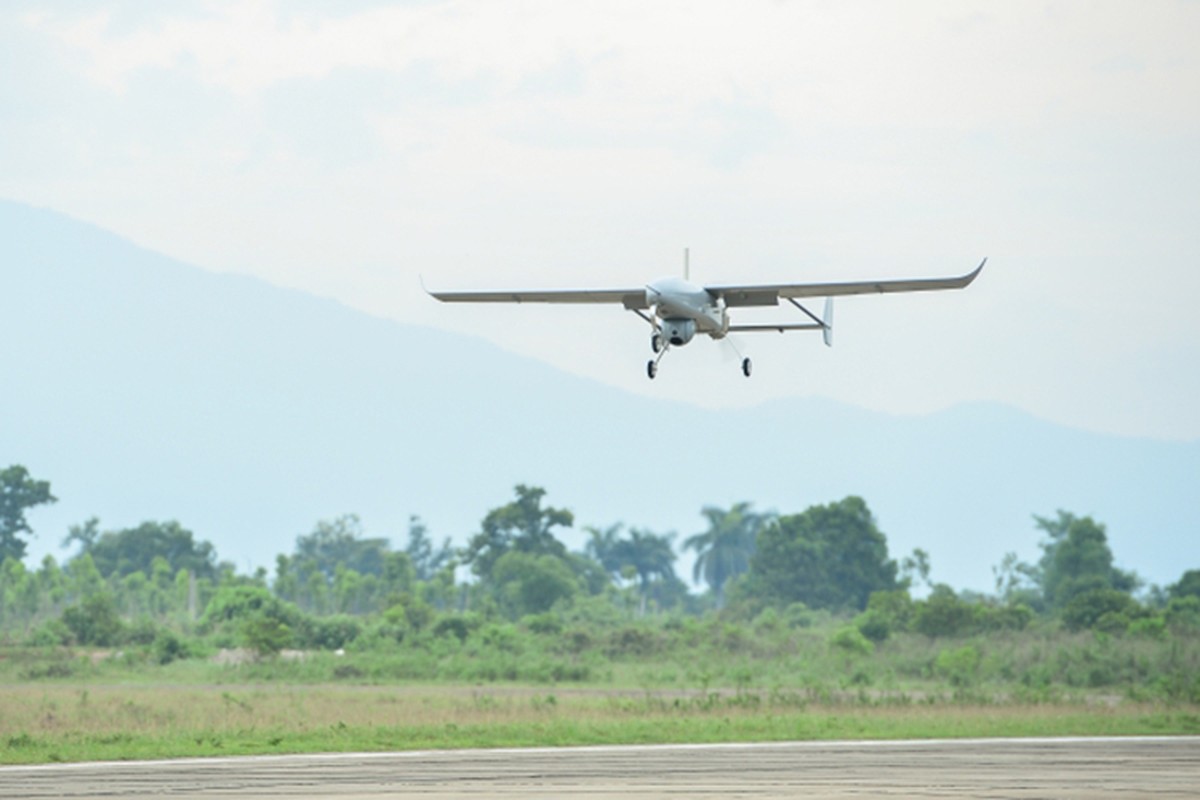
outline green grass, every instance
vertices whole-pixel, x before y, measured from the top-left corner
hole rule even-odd
[[[192,639],[192,658],[161,665],[151,647],[130,645],[119,651],[24,647],[0,648],[0,763],[24,763],[246,754],[506,746],[759,741],[810,739],[1167,734],[1200,733],[1200,635],[1189,629],[1153,637],[1067,632],[1049,623],[1023,630],[939,639],[906,633],[893,636],[864,653],[838,645],[833,635],[845,621],[826,620],[820,628],[686,619],[539,633],[519,624],[489,623],[464,639],[429,634],[354,646],[345,655],[317,651],[295,660],[276,658],[234,665],[213,662],[217,641]]]
[[[41,686],[0,687],[0,761],[7,763],[139,759],[247,754],[644,743],[740,742],[751,741],[1200,733],[1200,708],[1123,702],[1114,706],[1081,702],[1043,704],[977,703],[965,698],[931,699],[855,696],[816,703],[801,694],[770,692],[643,692],[535,687],[376,687],[333,685],[299,686]]]

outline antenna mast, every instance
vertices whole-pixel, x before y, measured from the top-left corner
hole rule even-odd
[[[689,249],[685,246],[684,255],[684,276],[685,280],[690,280],[689,257]]]

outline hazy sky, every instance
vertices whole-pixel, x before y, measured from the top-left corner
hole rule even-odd
[[[252,274],[397,319],[477,333],[508,348],[634,391],[720,406],[815,394],[898,413],[931,411],[971,399],[1005,402],[1061,423],[1101,431],[1175,439],[1200,437],[1200,2],[408,2],[12,2],[0,9],[0,196],[62,211],[207,269]],[[754,379],[742,379],[728,347],[703,341],[671,354],[653,384],[644,377],[649,328],[622,309],[441,306],[421,293],[417,276],[440,288],[636,285],[679,270],[685,245],[697,280],[767,282],[958,274],[990,256],[984,275],[966,292],[841,299],[833,350],[808,334],[740,339],[738,347],[756,358]]]

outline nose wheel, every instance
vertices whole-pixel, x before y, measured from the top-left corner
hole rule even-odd
[[[653,379],[657,376],[659,363],[663,358],[670,348],[669,344],[663,343],[657,333],[652,339],[652,346],[659,345],[655,350],[657,357],[647,362],[647,375],[649,379]]]
[[[650,343],[652,351],[656,354],[662,350],[663,342],[661,334],[656,331],[651,337]]]

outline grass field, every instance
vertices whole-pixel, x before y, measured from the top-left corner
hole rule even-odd
[[[1171,734],[1200,733],[1200,708],[1129,702],[979,703],[972,701],[860,695],[814,701],[801,694],[751,690],[692,692],[620,691],[598,688],[296,685],[186,686],[29,684],[0,686],[0,758],[4,763],[136,759],[242,754],[392,750],[503,746],[563,746],[593,744],[752,741],[869,738]]]

